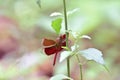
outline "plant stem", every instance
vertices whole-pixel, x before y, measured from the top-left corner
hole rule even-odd
[[[66,33],[65,31],[66,35],[66,47],[68,47],[68,39],[69,35],[68,30],[67,18],[66,5],[66,0],[63,0],[64,10],[64,15],[65,25],[65,29]],[[67,67],[68,77],[70,77],[70,60],[68,56],[67,61]]]
[[[76,55],[79,65],[80,73],[80,80],[83,80],[83,76],[82,67],[82,63],[81,65],[79,57],[80,56]]]

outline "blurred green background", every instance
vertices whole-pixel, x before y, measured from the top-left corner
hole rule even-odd
[[[46,56],[42,51],[43,47],[41,43],[42,39],[46,37],[49,38],[53,39],[57,37],[57,35],[51,27],[51,22],[54,18],[49,15],[54,12],[59,12],[63,13],[63,4],[62,0],[41,0],[40,5],[41,3],[41,9],[37,3],[37,0],[0,0],[0,80],[49,80],[50,77],[56,74],[61,73],[66,73],[66,62],[61,63],[57,63],[55,67],[52,66],[52,64],[53,56]],[[103,52],[103,56],[105,60],[107,66],[111,72],[111,74],[108,73],[104,68],[104,67],[96,63],[92,62],[88,62],[88,64],[84,65],[84,71],[83,76],[84,74],[84,80],[120,80],[120,34],[119,36],[120,30],[120,0],[66,0],[67,2],[67,10],[70,11],[74,9],[79,9],[75,13],[70,15],[68,18],[69,29],[73,31],[77,32],[91,36],[92,40],[87,40],[85,39],[81,41],[82,43],[83,48],[87,48],[94,47],[102,51]],[[75,59],[73,59],[71,63],[71,73],[73,79],[74,77],[74,80],[79,80],[79,69]],[[64,31],[64,27],[62,27],[61,33],[65,32]]]

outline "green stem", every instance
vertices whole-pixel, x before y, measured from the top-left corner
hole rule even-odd
[[[68,30],[67,18],[66,5],[66,0],[63,0],[64,10],[64,15],[65,25],[65,29],[66,33],[65,31],[66,35],[66,47],[68,47],[68,39],[69,35]],[[70,78],[70,60],[68,56],[67,61],[67,69],[68,75]]]
[[[81,65],[79,57],[80,56],[76,55],[79,65],[80,75],[80,80],[83,80],[83,76],[82,67],[82,63]]]

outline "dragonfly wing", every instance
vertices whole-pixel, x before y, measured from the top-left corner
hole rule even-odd
[[[57,52],[56,46],[50,46],[52,47],[48,47],[44,49],[44,51],[47,55],[51,55]]]

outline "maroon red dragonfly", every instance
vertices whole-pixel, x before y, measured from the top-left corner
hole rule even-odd
[[[60,37],[55,40],[47,39],[45,39],[47,38],[43,39],[43,45],[45,46],[44,51],[46,54],[46,55],[50,56],[49,55],[55,54],[54,61],[53,60],[53,65],[55,65],[57,56],[58,52],[59,53],[63,50],[62,46],[66,46],[66,35],[64,34],[60,36],[58,36]]]

